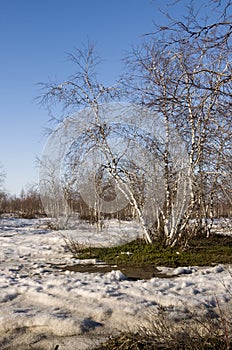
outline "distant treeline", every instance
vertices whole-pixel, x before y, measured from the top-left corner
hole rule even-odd
[[[30,189],[27,191],[22,190],[20,196],[13,195],[9,195],[4,192],[0,192],[0,214],[10,214],[26,218],[46,217],[47,216],[41,201],[40,195],[37,189]],[[72,212],[79,213],[79,219],[93,223],[105,218],[111,219],[130,220],[136,218],[136,213],[133,207],[129,204],[122,210],[115,213],[109,214],[98,212],[87,206],[80,196],[75,199],[68,199],[68,205]],[[229,201],[225,198],[219,198],[214,201],[212,213],[214,218],[224,217],[225,218],[232,217],[232,207]],[[193,212],[193,218],[196,216],[205,217],[205,210],[198,208],[198,211]]]

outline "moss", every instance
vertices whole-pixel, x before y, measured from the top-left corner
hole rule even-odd
[[[150,245],[141,240],[136,240],[126,244],[119,246],[107,248],[87,248],[80,251],[74,255],[81,259],[90,258],[94,258],[105,261],[107,263],[127,264],[132,266],[135,265],[139,266],[143,265],[152,264],[158,266],[162,265],[170,267],[188,266],[193,265],[203,266],[224,263],[232,263],[232,237],[224,237],[215,235],[209,238],[195,238],[190,241],[188,247],[182,248],[181,246],[173,248],[164,246],[163,242],[157,241]]]

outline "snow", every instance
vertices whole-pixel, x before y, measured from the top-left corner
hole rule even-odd
[[[152,310],[157,311],[161,306],[168,308],[170,318],[189,318],[191,311],[207,314],[210,308],[216,307],[217,303],[226,308],[231,301],[232,279],[231,275],[232,271],[231,266],[220,265],[212,267],[180,267],[175,269],[159,267],[160,271],[170,275],[170,278],[160,278],[156,277],[149,280],[130,281],[119,269],[103,274],[100,270],[100,263],[95,260],[89,260],[85,262],[99,264],[99,273],[82,273],[71,271],[65,271],[58,266],[79,264],[84,262],[73,258],[65,244],[64,237],[74,237],[79,243],[102,246],[114,244],[138,237],[140,233],[139,226],[132,222],[124,223],[109,222],[102,232],[96,232],[96,228],[83,223],[74,231],[54,231],[46,229],[46,219],[34,220],[7,218],[1,218],[0,224],[0,349],[54,349],[57,344],[59,349],[87,349],[94,346],[108,334],[112,334],[115,330],[134,329],[139,324],[145,322],[148,312]]]

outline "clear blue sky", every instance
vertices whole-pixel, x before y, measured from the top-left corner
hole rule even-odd
[[[71,73],[70,65],[66,63],[67,58],[66,53],[73,51],[75,47],[80,47],[88,41],[95,43],[97,51],[104,60],[99,80],[108,83],[113,83],[121,71],[121,60],[125,52],[130,50],[132,45],[139,44],[142,34],[149,32],[154,29],[153,20],[160,21],[162,17],[158,11],[159,7],[170,1],[154,0],[0,0],[0,43],[1,47],[0,66],[0,161],[6,172],[5,188],[12,194],[19,194],[21,190],[38,181],[36,162],[36,157],[39,157],[46,141],[44,134],[44,128],[48,126],[48,116],[45,110],[33,100],[41,93],[36,83],[47,82],[49,78],[61,80]]]

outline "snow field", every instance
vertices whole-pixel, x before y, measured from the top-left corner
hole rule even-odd
[[[60,345],[59,349],[87,349],[87,344],[81,340],[84,336],[86,341],[93,332],[106,334],[114,330],[133,329],[144,322],[150,309],[156,311],[160,306],[168,308],[170,318],[182,318],[189,317],[188,311],[199,312],[205,315],[210,308],[216,307],[218,301],[224,307],[231,305],[232,277],[232,270],[230,266],[200,267],[186,267],[174,269],[159,268],[164,272],[179,276],[168,278],[154,278],[147,280],[129,281],[119,270],[103,274],[101,272],[92,274],[61,270],[52,264],[76,264],[81,261],[73,258],[66,248],[61,233],[43,228],[43,220],[24,220],[7,218],[0,221],[0,349],[12,349],[19,344],[23,346],[20,350],[26,349],[26,345],[30,344],[31,348],[43,344],[44,349],[51,349],[52,342],[57,341]],[[119,227],[114,224],[110,231],[110,240],[108,229],[102,232],[95,233],[82,224],[82,228],[73,232],[62,232],[62,234],[74,235],[80,242],[100,245],[113,244],[122,239]],[[134,223],[127,223],[123,235],[127,233],[136,236],[140,234]]]

